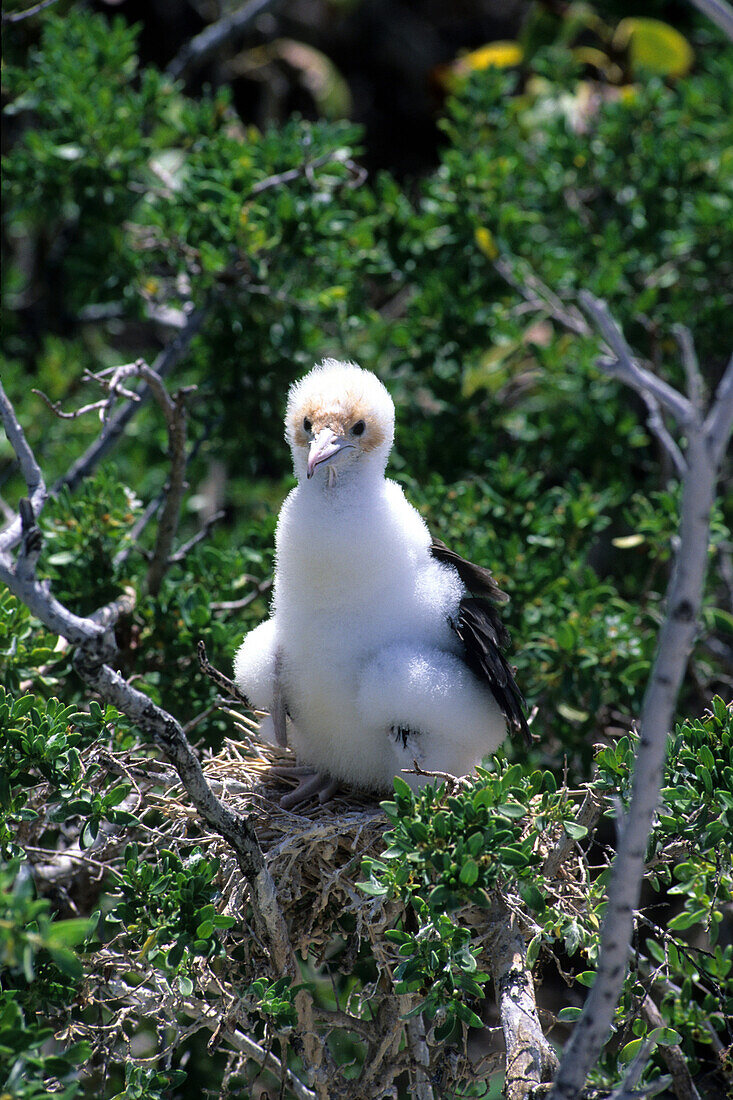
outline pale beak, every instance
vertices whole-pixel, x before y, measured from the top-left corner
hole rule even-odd
[[[313,475],[317,466],[327,462],[343,450],[354,446],[335,434],[330,428],[323,428],[311,442],[307,462],[307,478],[310,479]]]

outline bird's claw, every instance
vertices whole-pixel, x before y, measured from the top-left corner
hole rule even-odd
[[[295,778],[299,781],[297,787],[292,791],[281,797],[280,806],[284,809],[290,809],[305,802],[317,794],[320,805],[325,803],[334,797],[339,788],[339,782],[324,774],[306,766],[289,767],[272,767],[271,773],[280,778]]]

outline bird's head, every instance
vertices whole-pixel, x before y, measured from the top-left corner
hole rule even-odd
[[[325,485],[331,487],[341,475],[370,470],[383,474],[394,437],[394,406],[388,391],[375,375],[353,364],[327,359],[290,387],[285,420],[286,438],[292,450],[295,473],[299,480],[317,478],[325,479]]]

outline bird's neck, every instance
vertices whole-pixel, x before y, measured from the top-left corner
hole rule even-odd
[[[339,470],[336,466],[322,470],[309,481],[301,481],[301,491],[315,509],[336,514],[364,510],[382,492],[385,481],[383,466],[363,464],[359,470],[345,469]]]

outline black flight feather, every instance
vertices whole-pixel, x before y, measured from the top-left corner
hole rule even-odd
[[[490,570],[469,561],[447,547],[440,539],[433,537],[430,549],[431,555],[439,561],[453,566],[459,574],[461,580],[465,586],[474,596],[486,598],[495,602],[507,602],[509,598],[507,594],[502,591],[494,579]]]
[[[455,567],[463,583],[474,595],[460,600],[458,621],[449,620],[451,626],[463,644],[465,663],[491,690],[513,732],[521,732],[527,744],[532,745],[532,738],[524,712],[526,704],[514,678],[513,672],[502,652],[510,643],[510,636],[491,601],[504,601],[508,598],[497,585],[490,571],[467,561],[447,548],[440,540],[434,539],[430,551],[434,558]]]

